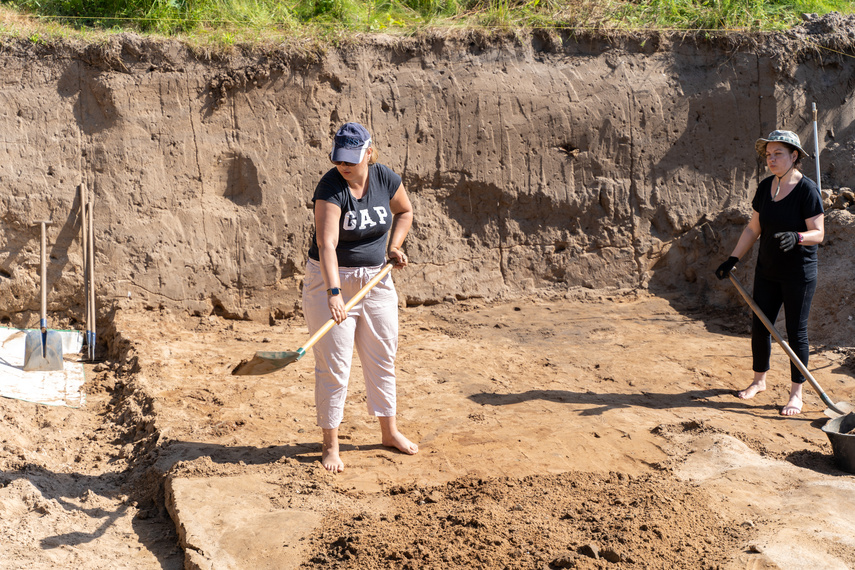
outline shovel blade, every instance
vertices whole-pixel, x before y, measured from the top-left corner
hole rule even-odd
[[[49,331],[43,332],[36,330],[28,332],[25,338],[25,359],[23,370],[28,371],[58,371],[63,369],[63,355],[61,335],[56,331]]]
[[[251,360],[242,360],[232,371],[232,375],[262,375],[277,371],[302,357],[302,352],[286,352],[257,352]]]
[[[838,402],[833,405],[839,412],[834,409],[830,407],[823,411],[825,415],[832,419],[849,414],[855,412],[855,406],[847,402]]]

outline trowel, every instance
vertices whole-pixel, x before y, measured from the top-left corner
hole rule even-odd
[[[28,332],[25,338],[25,358],[23,370],[28,371],[57,371],[63,369],[62,339],[59,332],[47,330],[46,307],[46,294],[47,290],[46,275],[46,225],[52,223],[48,221],[40,221],[33,225],[40,225],[41,229],[40,289],[41,299],[40,330],[35,330]]]

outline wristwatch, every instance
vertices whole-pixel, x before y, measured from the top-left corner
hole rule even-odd
[[[804,238],[804,237],[802,234],[797,232],[797,241],[800,245],[803,242]]]
[[[341,288],[337,287],[326,289],[328,296],[333,296],[342,294],[341,293]]]

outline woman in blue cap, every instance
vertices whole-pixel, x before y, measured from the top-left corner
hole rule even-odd
[[[382,444],[409,454],[417,453],[418,447],[399,432],[396,423],[395,359],[398,340],[398,299],[391,275],[387,275],[349,312],[345,311],[345,303],[384,267],[387,258],[394,261],[396,269],[406,267],[409,261],[401,248],[412,224],[413,210],[400,176],[384,165],[377,163],[378,153],[366,128],[357,123],[346,123],[336,133],[330,159],[334,166],[320,180],[313,196],[315,229],[309,252],[303,291],[303,307],[309,329],[312,334],[332,317],[338,324],[314,345],[317,423],[323,430],[322,465],[331,472],[340,472],[345,468],[339,452],[338,431],[342,420],[354,345],[359,355],[365,381],[368,412],[379,418]]]
[[[773,174],[760,182],[752,202],[753,214],[731,255],[716,271],[718,279],[724,279],[759,238],[760,244],[754,282],[754,299],[764,314],[774,323],[783,304],[788,341],[800,361],[807,367],[809,351],[807,322],[817,281],[817,248],[824,238],[824,217],[822,201],[817,184],[797,170],[801,159],[809,154],[801,147],[799,137],[791,131],[775,130],[767,137],[756,140],[755,148]],[[755,314],[752,325],[753,382],[745,389],[736,393],[739,398],[748,399],[765,390],[771,352],[771,335]],[[791,387],[789,400],[780,413],[786,416],[800,414],[803,405],[802,388],[805,378],[791,362]]]

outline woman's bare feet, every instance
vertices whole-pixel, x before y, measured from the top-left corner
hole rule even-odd
[[[396,422],[395,417],[379,417],[382,435],[381,444],[388,447],[393,447],[406,454],[413,455],[418,452],[418,446],[409,440],[399,432],[396,426]]]
[[[802,384],[792,384],[790,398],[788,402],[781,410],[780,414],[784,416],[794,416],[800,414],[803,406],[802,393]]]
[[[322,457],[321,459],[323,467],[327,470],[333,473],[338,473],[344,471],[344,465],[339,455],[338,449],[324,449],[322,453]]]
[[[321,461],[324,468],[332,473],[341,473],[344,469],[344,464],[339,455],[338,432],[338,428],[334,429],[323,429],[323,435],[322,454]]]
[[[413,455],[418,452],[418,446],[410,441],[398,431],[396,434],[392,435],[389,439],[383,438],[382,445],[389,447],[393,447],[406,454]]]
[[[765,391],[766,388],[765,379],[759,381],[755,380],[745,389],[737,392],[737,397],[741,399],[750,399],[757,395],[756,394],[760,392]]]

